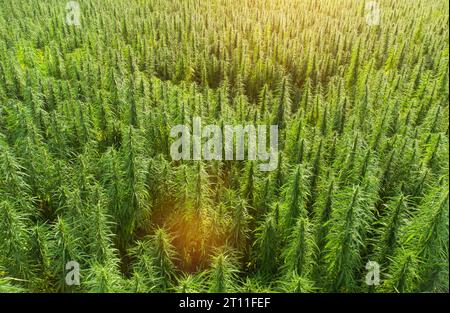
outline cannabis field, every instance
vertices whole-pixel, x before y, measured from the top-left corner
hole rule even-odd
[[[0,292],[449,292],[449,8],[446,0],[381,0],[374,2],[359,0],[81,0],[69,4],[62,0],[0,0]],[[193,117],[200,117],[205,125],[278,125],[278,165],[274,171],[259,171],[259,160],[174,160],[171,155],[173,125],[193,126]]]

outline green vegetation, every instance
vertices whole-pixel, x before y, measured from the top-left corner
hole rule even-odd
[[[80,0],[81,26],[66,24],[66,0],[0,0],[0,292],[449,292],[449,201],[448,190],[449,150],[449,8],[446,0],[380,0],[381,20],[379,26],[366,24],[365,0]],[[170,128],[178,124],[192,125],[192,118],[200,116],[205,124],[275,124],[279,126],[279,167],[271,172],[259,172],[256,161],[172,161]],[[380,265],[380,285],[366,285],[366,263],[373,260]],[[80,285],[67,285],[66,279],[68,261],[80,263]]]

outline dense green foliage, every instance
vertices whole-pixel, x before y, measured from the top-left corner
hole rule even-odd
[[[81,26],[65,24],[65,0],[0,0],[0,292],[381,292],[448,291],[449,212],[448,179],[449,160],[448,3],[444,0],[380,0],[381,22],[378,26],[366,25],[365,0],[90,0],[80,0]],[[170,155],[170,128],[177,124],[192,125],[192,118],[201,116],[205,124],[277,124],[280,128],[279,167],[271,173],[257,170],[258,161],[173,161]],[[81,265],[80,285],[66,285],[66,263],[73,260]],[[367,261],[379,262],[382,282],[376,286],[366,285]]]

